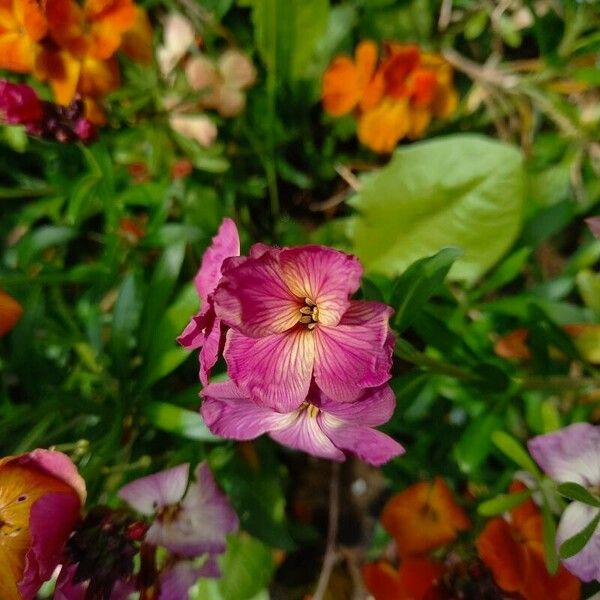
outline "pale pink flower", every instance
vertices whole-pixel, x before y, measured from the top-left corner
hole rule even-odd
[[[220,570],[214,556],[210,556],[207,561],[198,567],[191,561],[178,561],[161,572],[159,585],[161,589],[157,600],[188,600],[189,596],[189,589],[201,578],[217,578],[221,576]]]
[[[222,223],[217,234],[203,256],[201,265],[195,277],[195,284],[201,303],[200,311],[194,316],[178,339],[180,344],[190,349],[201,348],[199,357],[201,382],[206,386],[212,368],[217,362],[223,343],[224,328],[214,309],[213,293],[222,275],[221,271],[224,260],[230,257],[240,256],[240,241],[235,223],[231,219],[225,218]]]
[[[233,117],[241,113],[245,106],[246,98],[244,90],[252,85],[256,79],[256,70],[248,56],[236,49],[228,49],[215,61],[204,55],[195,56],[186,64],[186,76],[191,89],[202,93],[200,100],[201,104],[206,108],[216,109],[224,117]]]
[[[307,246],[279,249],[258,245],[251,250],[250,258],[225,261],[222,278],[214,294],[216,314],[229,328],[224,353],[230,377],[245,395],[262,405],[286,414],[300,407],[305,400],[313,377],[318,387],[333,401],[348,402],[355,400],[364,388],[380,386],[390,378],[391,358],[394,339],[388,324],[393,309],[379,302],[350,300],[359,287],[362,269],[356,257],[322,246]]]
[[[202,394],[204,400],[200,411],[207,425],[212,432],[223,437],[238,440],[248,440],[266,434],[280,443],[321,458],[343,461],[347,454],[352,454],[366,462],[378,466],[404,453],[403,447],[390,437],[373,428],[386,422],[393,414],[395,403],[394,394],[388,385],[366,390],[352,402],[342,403],[333,401],[313,385],[301,407],[284,413],[258,405],[240,392],[232,381],[207,385]]]
[[[157,49],[157,60],[162,74],[167,77],[191,47],[194,42],[195,36],[192,24],[182,15],[178,13],[172,13],[167,16],[164,26],[164,44]]]
[[[600,488],[600,427],[585,423],[576,423],[555,432],[535,437],[528,441],[529,451],[546,474],[559,483],[572,482],[577,483],[597,495]],[[600,581],[600,525],[586,545],[580,552],[573,556],[563,560],[565,567],[584,582],[595,580]],[[558,547],[565,541],[582,531],[600,512],[599,508],[577,501],[572,501],[563,513],[558,527],[556,543]]]
[[[204,147],[208,147],[212,145],[216,139],[218,134],[218,130],[216,125],[208,116],[201,114],[175,113],[169,117],[169,123],[172,129],[183,136],[194,140]]]

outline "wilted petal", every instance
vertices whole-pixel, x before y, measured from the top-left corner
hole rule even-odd
[[[242,392],[260,404],[281,412],[289,412],[299,407],[306,397],[308,392],[315,358],[314,340],[311,332],[303,328],[299,328],[257,339],[250,338],[234,330],[229,330],[224,354],[230,377],[238,386]]]
[[[251,337],[261,337],[288,330],[298,322],[301,317],[299,299],[293,295],[283,278],[278,261],[279,252],[266,252],[257,258],[249,258],[232,268],[231,265],[225,265],[223,277],[215,292],[214,297],[217,315],[228,325]]]
[[[189,464],[183,464],[136,480],[126,485],[119,491],[118,496],[127,503],[135,510],[144,515],[152,515],[159,509],[179,503],[183,497],[189,480]]]
[[[577,555],[561,560],[566,568],[584,582],[595,580],[600,581],[600,526],[598,526],[592,537],[583,549]],[[579,533],[595,518],[600,509],[575,501],[566,508],[561,517],[557,532],[556,544],[558,548],[565,541]]]
[[[211,384],[203,389],[202,394],[204,399],[201,410],[202,416],[210,431],[217,435],[230,439],[241,440],[248,440],[253,439],[276,428],[286,416],[271,409],[260,406],[241,393],[235,384],[231,381]]]
[[[320,324],[331,326],[337,325],[350,304],[349,296],[358,290],[362,273],[362,268],[356,257],[322,246],[315,245],[284,249],[279,256],[279,261],[283,278],[287,286],[296,297],[301,299],[308,298],[318,306]]]
[[[531,454],[546,474],[557,481],[562,482],[574,482],[587,487],[600,486],[600,427],[585,423],[576,423],[555,432],[535,437],[528,441],[528,447]]]
[[[382,385],[390,378],[391,360],[391,350],[388,321],[393,309],[381,303],[362,301],[353,301],[337,326],[329,327],[318,325],[313,332],[315,336],[315,360],[314,369],[315,381],[328,397],[336,401],[346,402],[354,400],[362,388]]]
[[[205,336],[205,330],[214,323],[215,315],[213,310],[205,305],[203,305],[199,313],[193,316],[177,340],[181,345],[189,349],[195,349],[203,346]]]

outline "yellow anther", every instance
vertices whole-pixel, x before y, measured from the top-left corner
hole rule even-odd
[[[319,408],[314,405],[310,404],[309,404],[307,408],[307,412],[309,417],[314,418],[319,414]]]
[[[310,307],[306,306],[300,308],[300,312],[305,315],[311,315],[314,309]]]
[[[312,300],[310,298],[306,297],[304,300],[306,305],[310,307],[312,307],[316,306],[316,303]]]
[[[304,315],[306,316],[302,316],[299,320],[300,323],[309,324],[313,322],[312,317],[309,315]]]

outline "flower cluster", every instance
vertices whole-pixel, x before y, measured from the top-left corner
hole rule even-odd
[[[227,49],[215,60],[198,50],[193,26],[185,17],[178,13],[171,13],[166,20],[164,28],[164,41],[157,51],[157,59],[163,77],[168,80],[172,87],[177,87],[179,93],[169,96],[165,101],[165,105],[171,114],[169,120],[171,128],[181,135],[195,140],[203,146],[210,146],[217,138],[217,125],[204,111],[208,109],[217,111],[221,117],[229,118],[237,116],[243,111],[246,101],[245,90],[255,83],[257,71],[247,55],[234,48]],[[175,69],[180,63],[184,68],[184,80],[179,82]]]
[[[64,143],[79,141],[86,143],[92,142],[96,132],[96,128],[89,120],[84,117],[84,102],[79,98],[74,99],[68,106],[64,106],[41,100],[30,86],[23,84],[13,84],[0,79],[0,122],[4,121],[9,124],[23,125],[29,134]]]
[[[41,81],[48,81],[57,103],[67,107],[79,94],[84,100],[87,118],[94,123],[103,123],[104,115],[99,102],[105,94],[119,87],[119,70],[115,54],[121,47],[135,59],[146,60],[150,58],[151,30],[147,15],[130,0],[85,0],[82,6],[73,0],[47,0],[42,3],[31,0],[3,0],[0,4],[0,68],[19,73],[29,73]]]
[[[248,440],[265,433],[287,446],[304,450],[316,456],[343,461],[347,452],[378,466],[402,453],[402,446],[374,428],[391,418],[395,403],[394,395],[386,382],[390,377],[394,336],[387,324],[392,310],[384,304],[350,299],[360,285],[362,269],[355,257],[326,247],[314,245],[286,248],[255,244],[246,257],[239,257],[240,244],[235,224],[227,218],[205,254],[195,281],[202,305],[178,340],[187,348],[200,348],[200,379],[204,385],[202,415],[212,432],[231,439]],[[209,376],[222,351],[227,364],[230,381],[208,384]]]
[[[440,55],[422,52],[418,46],[391,42],[384,45],[384,56],[380,59],[377,44],[367,40],[357,46],[354,59],[347,56],[337,56],[324,73],[322,85],[322,98],[325,111],[336,118],[354,112],[358,123],[358,137],[362,143],[376,152],[390,153],[405,136],[411,139],[419,138],[424,134],[433,118],[448,118],[457,107],[458,96],[452,82],[453,76],[451,67]]]

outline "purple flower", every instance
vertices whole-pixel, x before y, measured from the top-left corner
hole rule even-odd
[[[13,84],[0,79],[0,113],[8,124],[13,124],[30,125],[37,122],[41,119],[43,111],[42,103],[35,92],[30,86],[23,84]]]
[[[330,399],[341,402],[353,402],[363,389],[380,386],[390,378],[393,337],[387,324],[393,309],[378,302],[354,301],[349,298],[359,287],[362,269],[356,257],[322,246],[307,246],[277,249],[261,245],[253,248],[249,259],[226,260],[222,278],[214,294],[216,314],[232,329],[228,332],[224,353],[229,374],[242,393],[265,407],[287,413],[299,408],[305,400],[313,378]]]
[[[403,447],[390,437],[373,428],[382,424],[390,418],[394,409],[395,399],[391,388],[387,385],[365,390],[352,402],[341,403],[333,401],[313,385],[308,396],[300,407],[284,413],[256,404],[240,391],[232,381],[227,382],[210,384],[202,392],[204,399],[201,411],[205,422],[213,433],[235,440],[248,440],[266,434],[282,444],[322,458],[343,461],[347,453],[354,454],[363,461],[378,466],[403,453]]]
[[[226,534],[235,531],[238,526],[238,519],[223,493],[219,490],[207,464],[202,462],[195,471],[196,481],[188,487],[189,465],[185,464],[133,481],[122,488],[118,495],[133,508],[141,514],[155,517],[145,536],[144,542],[152,545],[165,547],[174,554],[184,557],[194,557],[206,554],[216,554],[224,552],[226,547]]]
[[[594,236],[599,239],[600,239],[600,216],[598,217],[594,217],[586,219],[586,223],[587,223]]]
[[[217,362],[223,343],[223,327],[220,318],[216,316],[213,300],[213,293],[221,277],[221,270],[225,259],[239,256],[240,250],[240,241],[235,223],[231,219],[225,218],[222,223],[217,234],[213,239],[212,244],[205,252],[200,268],[195,278],[195,285],[202,304],[199,312],[194,316],[178,339],[180,344],[190,349],[201,348],[199,357],[200,367],[200,379],[203,385],[207,385],[211,369]]]
[[[600,427],[585,423],[577,423],[552,433],[535,437],[528,442],[529,451],[547,475],[558,482],[574,482],[586,488],[597,496],[600,489]],[[600,526],[586,545],[577,555],[562,560],[566,568],[583,581],[600,580]],[[600,509],[574,500],[568,506],[561,517],[557,533],[557,542],[558,546],[584,529],[596,516]]]
[[[160,592],[157,600],[188,600],[189,596],[189,590],[201,577],[210,578],[217,578],[221,576],[219,567],[214,557],[210,556],[206,562],[197,568],[192,561],[179,561],[163,570],[160,577]]]

